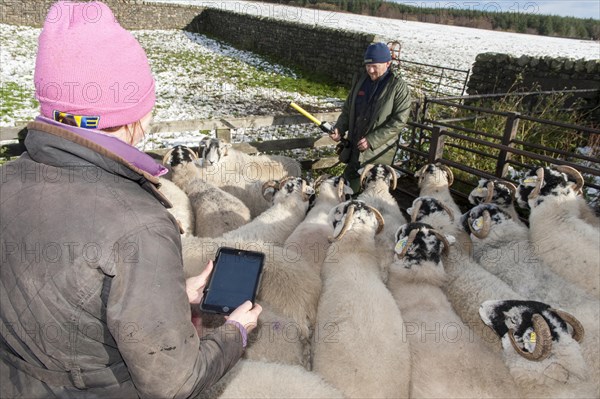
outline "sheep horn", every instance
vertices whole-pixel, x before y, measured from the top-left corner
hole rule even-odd
[[[534,314],[532,318],[535,334],[536,332],[536,343],[534,351],[530,353],[525,351],[518,346],[514,337],[514,331],[510,328],[508,332],[511,343],[516,352],[523,357],[532,361],[539,361],[543,360],[549,356],[552,346],[552,339],[549,327],[548,325],[542,316],[538,314]]]
[[[315,190],[319,188],[322,183],[330,177],[330,175],[325,173],[321,175],[315,180],[314,185]]]
[[[473,220],[470,216],[468,219],[469,228],[472,234],[476,237],[480,239],[485,239],[489,234],[491,227],[491,217],[489,211],[485,210],[483,213],[483,225],[481,230],[479,231],[474,231],[472,224],[473,224]]]
[[[580,193],[582,188],[584,184],[584,180],[580,172],[574,168],[566,165],[555,165],[554,168],[558,171],[567,175],[575,179],[576,183],[573,189],[576,193]]]
[[[494,182],[490,180],[490,182],[489,180],[486,187],[487,189],[487,195],[484,201],[484,203],[491,203],[493,198],[493,195],[495,187]]]
[[[344,192],[345,180],[343,177],[340,177],[337,188],[337,192],[339,201],[342,202],[345,200]]]
[[[363,184],[366,177],[369,172],[374,166],[373,164],[366,164],[360,177],[360,187],[363,187]]]
[[[266,189],[269,188],[273,188],[276,192],[279,188],[279,185],[277,181],[275,180],[271,180],[266,182],[262,185],[261,193],[262,192],[263,193],[263,197],[266,199],[267,199],[264,194]]]
[[[450,169],[450,168],[445,165],[438,163],[438,167],[445,171],[448,175],[448,187],[452,186],[454,179],[453,173]]]
[[[544,170],[542,167],[538,168],[536,172],[537,178],[536,185],[533,190],[528,197],[530,199],[536,198],[539,195],[544,178]]]
[[[339,241],[345,234],[350,227],[350,222],[353,216],[356,206],[352,204],[353,205],[349,205],[346,214],[342,228],[338,235],[330,238],[329,241],[332,242]]]
[[[513,201],[514,201],[516,197],[517,187],[511,182],[505,181],[500,182],[507,187],[511,193],[511,197]]]
[[[420,209],[422,205],[422,201],[423,200],[419,199],[413,204],[411,216],[411,223],[413,223],[418,222],[417,217],[419,213]]]
[[[411,230],[408,236],[407,242],[403,249],[402,249],[401,253],[397,254],[397,256],[399,259],[403,258],[414,241],[419,231],[419,229],[415,229]]]
[[[310,200],[310,194],[309,196],[306,192],[307,184],[305,180],[303,178],[302,180],[302,184],[301,188],[302,192],[302,198],[304,202],[306,202]]]
[[[171,148],[164,156],[162,160],[162,164],[166,166],[169,158],[171,155],[174,149],[175,148]]]
[[[280,190],[287,182],[294,179],[294,177],[288,176],[284,178],[279,182],[279,184],[278,189]]]
[[[379,234],[384,229],[385,223],[384,219],[381,213],[375,208],[367,205],[366,208],[370,209],[374,214],[378,223],[378,227],[375,233],[375,235]]]
[[[391,175],[391,183],[392,183],[390,187],[391,191],[393,191],[396,189],[397,185],[397,178],[396,171],[389,165],[385,165],[386,170],[388,170]]]
[[[189,154],[192,160],[197,160],[198,158],[198,157],[197,153],[190,148],[188,147],[184,147],[185,149]]]
[[[439,232],[435,230],[429,230],[444,244],[444,248],[442,250],[442,254],[447,256],[449,252],[450,247],[450,243],[449,242],[445,236]]]
[[[441,207],[447,212],[450,218],[450,221],[453,222],[455,220],[453,211],[444,204],[445,203],[439,202]]]
[[[574,316],[567,312],[561,310],[555,309],[550,309],[554,312],[566,322],[571,325],[573,329],[573,333],[572,335],[574,340],[580,343],[583,340],[585,333],[583,325]]]
[[[415,172],[414,176],[418,178],[418,186],[420,187],[422,183],[423,178],[423,174],[426,169],[428,166],[428,164],[426,164],[420,168],[417,172]]]

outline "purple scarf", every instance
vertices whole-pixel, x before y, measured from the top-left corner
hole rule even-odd
[[[156,162],[153,158],[141,151],[116,137],[100,133],[97,133],[91,130],[64,124],[42,116],[38,116],[35,120],[57,126],[76,134],[103,147],[127,161],[136,167],[156,177],[162,176],[168,172],[168,169]]]

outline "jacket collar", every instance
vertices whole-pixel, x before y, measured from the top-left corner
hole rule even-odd
[[[150,193],[166,208],[171,208],[173,204],[157,189],[160,185],[158,178],[139,168],[113,152],[98,144],[66,129],[46,123],[36,121],[28,124],[28,133],[24,143],[28,154],[34,161],[58,167],[71,166],[85,166],[91,164],[111,173],[136,182],[143,188]]]

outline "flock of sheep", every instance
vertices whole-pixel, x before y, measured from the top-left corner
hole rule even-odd
[[[301,178],[300,164],[288,157],[248,156],[213,138],[201,143],[202,156],[181,145],[170,150],[162,161],[171,170],[168,179],[161,179],[161,190],[174,205],[171,211],[181,227],[185,277],[199,274],[221,245],[265,252],[266,260],[258,301],[265,308],[252,335],[243,359],[204,396],[208,397],[397,398],[402,397],[453,398],[514,397],[600,397],[600,221],[579,195],[583,180],[576,170],[563,166],[536,168],[517,187],[507,182],[482,180],[468,198],[475,206],[463,215],[448,191],[453,179],[451,170],[441,165],[427,164],[414,175],[419,179],[420,196],[404,214],[390,192],[396,187],[398,172],[389,166],[369,165],[361,172],[361,193],[356,197],[341,177],[322,176],[310,185]],[[198,328],[200,334],[209,334],[225,320],[219,316],[203,315]],[[518,218],[514,203],[530,209],[529,228]]]

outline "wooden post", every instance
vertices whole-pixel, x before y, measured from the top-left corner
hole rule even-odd
[[[501,144],[505,146],[512,146],[512,141],[516,138],[519,122],[519,113],[511,113],[507,118],[506,122],[503,136]],[[499,178],[504,178],[508,171],[508,165],[507,161],[511,159],[512,155],[513,154],[506,150],[500,150],[497,161],[495,176]]]
[[[443,153],[445,140],[445,136],[442,133],[442,129],[438,126],[434,126],[431,134],[429,154],[428,163],[435,163],[439,159],[443,158]]]

